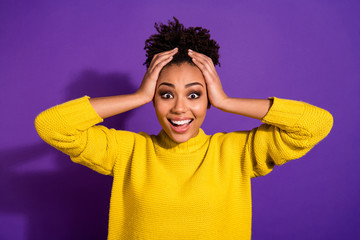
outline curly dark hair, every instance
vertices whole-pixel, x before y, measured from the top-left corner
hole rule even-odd
[[[204,54],[212,59],[213,63],[220,66],[218,49],[220,48],[216,41],[210,39],[209,30],[201,27],[193,27],[185,28],[183,24],[181,24],[177,18],[173,17],[174,21],[168,21],[168,25],[155,23],[155,27],[158,33],[150,36],[145,42],[146,57],[147,58],[144,64],[148,68],[154,55],[161,52],[171,50],[178,46],[178,53],[174,55],[173,60],[168,64],[178,64],[186,62],[194,64],[187,53],[188,49],[191,49],[197,52]]]

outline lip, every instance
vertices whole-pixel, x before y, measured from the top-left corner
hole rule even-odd
[[[170,127],[171,127],[171,129],[178,133],[184,133],[190,128],[192,124],[194,119],[192,118],[187,118],[183,117],[185,118],[174,118],[168,119]],[[172,120],[173,121],[177,121],[192,120],[189,123],[184,125],[175,127],[170,121]]]
[[[172,118],[168,118],[168,120],[177,121],[187,120],[191,120],[194,118],[188,117],[176,117]]]

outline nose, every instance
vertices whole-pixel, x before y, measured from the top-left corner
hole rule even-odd
[[[187,107],[186,100],[182,98],[176,98],[174,102],[173,108],[171,110],[173,113],[178,114],[185,113],[187,111]]]

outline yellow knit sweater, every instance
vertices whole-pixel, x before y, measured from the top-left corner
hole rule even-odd
[[[35,125],[40,136],[49,144],[69,155],[74,162],[82,164],[100,173],[113,176],[113,183],[110,206],[108,239],[143,239],[147,240],[192,239],[220,240],[235,239],[251,239],[251,197],[250,178],[265,175],[271,171],[275,165],[281,165],[292,159],[300,158],[329,133],[333,122],[331,114],[322,109],[303,102],[274,98],[272,107],[262,120],[264,124],[252,130],[227,133],[218,133],[210,137],[201,130],[197,136],[184,143],[178,144],[174,142],[162,130],[158,136],[110,129],[97,125],[102,120],[94,110],[86,96],[54,107],[43,112],[36,118]]]

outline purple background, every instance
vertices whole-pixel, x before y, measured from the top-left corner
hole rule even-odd
[[[360,3],[356,1],[323,1],[317,0],[295,1],[280,0],[266,1],[189,1],[89,1],[0,1],[0,79],[1,83],[0,106],[1,117],[0,174],[0,240],[19,239],[23,240],[42,239],[106,239],[108,212],[112,177],[98,174],[82,166],[72,163],[68,157],[51,148],[38,137],[33,122],[37,114],[49,107],[86,94],[93,97],[129,93],[137,89],[146,70],[142,64],[145,60],[144,41],[155,32],[154,21],[166,22],[174,15],[187,26],[202,26],[210,29],[213,37],[220,44],[221,66],[217,71],[229,96],[259,98],[274,96],[305,101],[329,110],[334,116],[334,126],[329,136],[303,158],[278,167],[269,176],[253,179],[253,239],[360,239],[359,143],[360,37]],[[149,104],[125,114],[108,119],[105,124],[110,127],[157,134],[160,129],[152,105]],[[203,126],[207,134],[218,132],[250,129],[260,124],[259,121],[227,113],[211,108]]]

